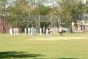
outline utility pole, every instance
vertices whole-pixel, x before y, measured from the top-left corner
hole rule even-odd
[[[39,12],[39,21],[38,19],[39,22],[38,27],[40,30],[41,24],[41,15]],[[39,0],[38,6],[39,10],[39,11],[40,13],[41,2],[41,0]],[[38,31],[39,31],[39,30],[38,29]]]

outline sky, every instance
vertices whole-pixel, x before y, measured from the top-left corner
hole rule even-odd
[[[53,6],[53,1],[54,1],[54,4],[56,4],[56,2],[54,0],[48,0],[46,1],[44,0],[44,3],[42,3],[46,6]],[[14,0],[7,0],[9,4],[12,4],[13,1],[16,1]]]
[[[6,0],[10,3],[14,1],[15,0]]]
[[[53,6],[54,3],[55,7],[57,3],[56,4],[55,0],[44,0],[44,3],[42,3],[46,6]],[[8,2],[8,3],[12,4],[13,1],[16,1],[14,0],[7,0]],[[84,3],[86,3],[86,0],[80,0]],[[36,1],[37,1],[38,0],[36,0]],[[53,1],[54,1],[55,2],[53,2]]]

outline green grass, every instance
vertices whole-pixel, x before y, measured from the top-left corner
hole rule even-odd
[[[75,58],[80,59],[88,59],[88,34],[86,33],[82,34],[84,33],[77,33],[69,34],[71,33],[67,33],[65,34],[62,36],[61,36],[58,34],[54,35],[42,36],[37,35],[35,36],[30,36],[22,34],[21,34],[18,36],[11,36],[8,34],[0,34],[0,59],[77,59]]]

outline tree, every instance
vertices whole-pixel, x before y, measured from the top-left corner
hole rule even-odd
[[[3,33],[7,32],[6,31],[6,25],[7,27],[6,22],[6,17],[8,13],[7,12],[7,0],[0,0],[0,19],[2,23],[1,27],[2,26],[1,28]]]
[[[9,6],[8,9],[9,17],[8,17],[11,24],[12,25],[15,27],[22,27],[22,28],[27,26],[28,21],[27,18],[29,17],[30,13],[30,7],[29,3],[25,0],[16,0],[16,3],[15,1],[13,6]],[[25,23],[26,21],[26,25]],[[23,23],[23,21],[24,21],[24,22]]]
[[[84,10],[87,15],[88,13],[88,0],[87,0],[85,4],[84,3],[85,7],[84,9],[86,10]]]
[[[45,15],[49,14],[49,13],[52,9],[52,8],[44,6],[45,5],[40,5],[40,6],[35,8],[35,9],[32,10],[31,14],[34,15]]]
[[[0,3],[0,14],[4,21],[4,18],[7,12],[6,13],[7,9],[7,0],[1,0]]]
[[[58,14],[61,19],[62,23],[67,23],[64,25],[68,24],[66,25],[69,26],[71,25],[71,22],[77,22],[77,20],[78,20],[80,15],[82,15],[84,10],[84,6],[80,1],[70,0],[60,0],[62,1],[58,1],[58,4],[59,6],[57,10],[59,9],[59,11],[57,11]]]

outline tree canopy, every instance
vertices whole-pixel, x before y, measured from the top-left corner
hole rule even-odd
[[[77,22],[77,20],[81,20],[84,13],[87,14],[88,13],[88,9],[87,6],[88,8],[88,3],[84,4],[80,1],[82,0],[17,0],[12,2],[13,4],[6,3],[9,1],[7,0],[0,0],[0,15],[6,15],[5,18],[6,16],[8,20],[9,18],[9,20],[12,24],[12,20],[14,23],[14,20],[20,21],[25,20],[27,21],[26,18],[32,15],[50,15],[54,16],[52,15],[57,15],[59,18],[63,23],[67,23],[69,26],[72,21]],[[20,15],[22,17],[19,17]],[[53,17],[49,18],[51,19]],[[22,25],[20,22],[21,26],[22,26]],[[18,17],[16,17],[17,15]]]

